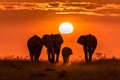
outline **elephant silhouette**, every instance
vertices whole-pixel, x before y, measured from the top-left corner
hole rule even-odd
[[[42,43],[42,39],[36,35],[32,36],[29,40],[28,39],[27,46],[29,50],[31,61],[38,61],[39,59],[40,53],[41,55],[42,45],[43,47]]]
[[[47,49],[48,55],[48,61],[51,63],[59,62],[59,57],[61,46],[63,42],[63,39],[61,35],[59,34],[50,34],[52,35],[45,34],[42,38],[43,46],[44,44]],[[56,53],[56,57],[55,56]],[[54,59],[56,58],[56,60]]]
[[[62,50],[62,55],[64,63],[68,63],[69,61],[70,54],[71,56],[73,53],[71,49],[72,48],[66,47],[65,46]]]
[[[90,34],[86,35],[83,35],[78,38],[77,43],[82,44],[80,45],[84,45],[83,46],[85,57],[85,61],[87,62],[91,62],[92,60],[92,56],[95,50],[97,45],[97,41],[96,37]]]

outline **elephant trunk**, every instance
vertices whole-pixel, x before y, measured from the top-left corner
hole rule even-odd
[[[54,55],[55,50],[54,52],[54,47],[52,45],[52,63],[56,62],[55,61],[55,55],[54,57],[55,53]]]
[[[52,54],[54,54],[54,47],[52,45]]]
[[[48,52],[48,58],[51,63],[54,63],[55,62],[54,51],[54,47],[51,47],[50,50],[50,52]]]

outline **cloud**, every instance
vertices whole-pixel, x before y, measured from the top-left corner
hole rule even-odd
[[[53,14],[77,14],[81,15],[80,14],[88,15],[103,16],[120,16],[120,4],[117,4],[113,3],[115,4],[110,3],[102,4],[90,2],[59,2],[55,1],[57,2],[38,2],[40,3],[33,2],[35,3],[29,2],[18,2],[20,3],[16,2],[0,2],[0,10],[4,10],[2,11],[7,10],[35,10],[46,11],[50,12],[48,11],[52,11]]]
[[[102,14],[98,14],[94,12],[56,12],[56,14],[70,14],[77,15],[75,14],[79,15],[77,14],[88,15],[92,15],[101,16],[105,16]]]
[[[7,10],[11,10],[14,9],[14,6],[8,6],[10,5],[3,7]]]
[[[53,2],[48,4],[53,7],[59,7],[60,3],[59,2],[55,3],[57,2]]]

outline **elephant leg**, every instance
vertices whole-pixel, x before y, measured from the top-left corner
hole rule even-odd
[[[92,55],[94,51],[92,50],[90,50],[89,53],[89,62],[93,61],[92,60]]]
[[[40,52],[41,54],[41,49],[37,48],[35,52],[34,59],[35,57],[35,61],[38,61],[39,60]]]
[[[35,55],[35,61],[38,61],[38,57],[39,56]]]
[[[67,63],[67,58],[65,56],[65,63]]]
[[[92,60],[92,55],[93,54],[89,53],[89,62],[93,61]]]
[[[55,58],[54,54],[48,53],[48,60],[50,63],[54,63],[55,62]]]
[[[65,58],[63,56],[63,60],[65,64]]]
[[[63,58],[63,63],[65,63],[65,58],[62,54]]]
[[[85,61],[88,62],[88,52],[85,52]]]
[[[51,54],[50,50],[47,49],[48,53],[48,61],[51,62]]]
[[[55,61],[55,56],[56,55],[52,54],[52,60],[51,58],[52,61],[50,62],[54,63]]]
[[[66,57],[63,57],[63,62],[66,63]]]
[[[38,61],[39,59],[40,54],[38,52],[35,56],[35,61]]]
[[[66,56],[66,63],[68,63],[68,58]]]
[[[67,63],[68,61],[68,57],[66,56],[63,58],[65,59],[64,63]]]
[[[67,58],[67,62],[69,62],[69,55]]]
[[[88,58],[87,49],[84,48],[85,60],[87,62],[88,62]]]
[[[59,54],[57,52],[56,57],[56,61],[58,64],[59,60]]]
[[[33,53],[30,52],[30,56],[32,62],[33,60]]]
[[[66,58],[64,56],[64,63],[66,63]]]
[[[51,56],[49,52],[48,55],[48,61],[51,62]]]

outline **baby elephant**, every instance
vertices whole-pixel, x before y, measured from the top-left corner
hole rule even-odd
[[[71,49],[72,48],[66,47],[65,46],[62,50],[62,54],[64,63],[68,63],[69,61],[70,54],[71,56],[73,53]]]

